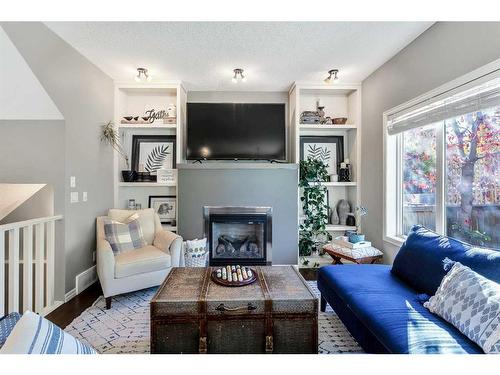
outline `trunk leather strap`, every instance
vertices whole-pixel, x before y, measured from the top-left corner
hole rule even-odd
[[[207,301],[206,303],[207,298],[211,272],[211,268],[207,267],[205,271],[201,292],[199,298],[198,304],[199,318],[199,354],[207,354]]]
[[[267,282],[263,273],[261,267],[257,267],[257,272],[262,292],[263,292],[265,300],[265,328],[266,340],[265,347],[266,353],[273,353],[273,321],[272,317],[273,305],[271,295],[268,286]]]

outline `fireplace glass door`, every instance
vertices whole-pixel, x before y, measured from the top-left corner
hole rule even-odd
[[[267,216],[263,214],[240,215],[236,214],[211,214],[209,218],[210,221],[209,226],[210,264],[215,266],[220,265],[234,264],[251,265],[266,265],[266,251],[267,241],[266,224]]]

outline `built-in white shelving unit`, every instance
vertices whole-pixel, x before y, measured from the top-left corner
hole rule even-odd
[[[175,136],[176,142],[176,151],[175,158],[176,164],[184,162],[184,131],[186,116],[186,107],[187,93],[181,81],[164,81],[151,83],[115,82],[115,104],[114,123],[119,133],[126,152],[131,162],[132,156],[132,141],[133,135],[168,135]],[[126,208],[129,199],[134,198],[136,202],[141,204],[142,208],[147,208],[149,203],[149,196],[177,196],[177,188],[176,183],[134,182],[123,182],[120,170],[126,169],[125,161],[115,152],[114,163],[114,193],[115,208]],[[153,108],[157,111],[164,110],[171,104],[175,104],[177,112],[175,124],[165,124],[161,119],[151,123],[121,123],[124,116],[145,116],[145,111]],[[176,230],[175,226],[164,225],[170,230]]]
[[[134,187],[132,188],[139,187],[175,187],[177,183],[167,183],[147,182],[119,182],[118,185],[120,187]]]
[[[350,230],[355,230],[356,228],[355,226],[339,225],[327,225],[326,228],[326,230],[330,232],[334,232]]]
[[[139,129],[137,130],[146,129],[170,129],[177,130],[177,124],[166,124],[155,122],[154,123],[148,124],[118,124],[118,128],[121,129]]]
[[[360,204],[360,180],[361,146],[360,142],[361,124],[361,84],[347,84],[343,85],[337,84],[312,84],[295,82],[289,92],[289,110],[290,128],[291,162],[300,163],[300,137],[305,136],[343,136],[344,158],[350,159],[351,169],[351,182],[325,182],[321,184],[328,188],[329,207],[334,208],[340,199],[347,199],[352,208]],[[342,117],[347,118],[347,123],[343,125],[332,125],[300,124],[300,116],[303,111],[316,111],[318,99],[322,101],[320,105],[324,106],[325,115],[333,118]],[[355,227],[328,224],[326,228],[333,235],[337,235],[346,230],[354,230]],[[302,205],[299,198],[299,224],[302,214]]]
[[[335,125],[329,125],[303,124],[299,124],[299,130],[305,133],[305,132],[324,131],[328,131],[326,132],[341,130],[339,131],[351,130],[355,130],[357,129],[357,125],[353,124]]]

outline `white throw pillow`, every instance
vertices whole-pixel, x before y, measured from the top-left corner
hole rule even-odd
[[[26,311],[14,327],[2,348],[0,350],[0,354],[97,354],[93,348],[81,342],[58,327],[49,321],[30,311]]]
[[[485,353],[500,353],[500,284],[486,278],[458,262],[455,262],[450,270],[445,276],[435,294],[423,305],[428,309],[456,327],[462,333],[481,347]]]
[[[205,267],[207,263],[207,258],[208,252],[206,248],[207,242],[207,238],[199,239],[185,241],[184,248],[185,267]]]

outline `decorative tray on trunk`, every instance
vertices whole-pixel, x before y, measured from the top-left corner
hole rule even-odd
[[[223,267],[218,267],[211,272],[211,277],[213,281],[220,285],[232,287],[238,287],[248,285],[253,283],[257,280],[256,271],[248,267],[237,265],[230,265]]]

